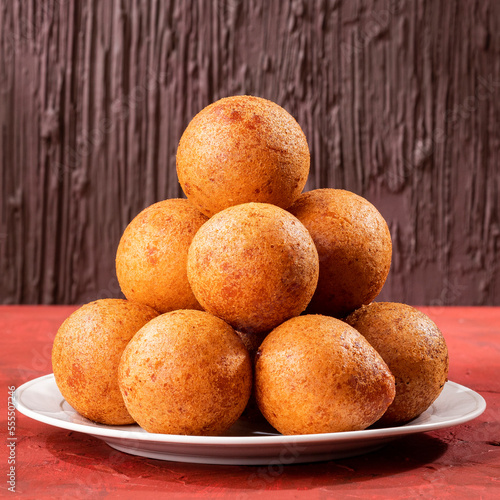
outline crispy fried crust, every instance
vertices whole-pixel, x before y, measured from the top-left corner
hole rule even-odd
[[[345,323],[334,318],[318,315],[306,315],[291,319],[273,330],[265,339],[258,351],[255,370],[255,392],[259,407],[270,424],[283,434],[297,434],[320,433],[360,430],[366,428],[380,418],[394,398],[394,378],[380,356],[357,331]]]
[[[447,379],[449,362],[447,346],[444,337],[431,319],[423,313],[408,305],[399,303],[381,302],[364,306],[349,316],[346,321],[360,332],[379,353],[388,365],[396,380],[396,396],[394,401],[380,420],[380,425],[392,425],[405,423],[415,418],[427,409],[440,394]]]
[[[202,309],[194,296],[188,282],[186,268],[188,249],[195,234],[207,218],[196,209],[187,199],[169,199],[154,204],[145,209],[136,216],[124,231],[118,247],[116,258],[116,271],[121,290],[128,299],[149,305],[161,313],[183,308]]]
[[[283,321],[299,314],[305,309],[313,294],[316,286],[319,266],[317,252],[313,241],[304,226],[291,214],[273,205],[257,203],[249,203],[228,208],[214,216],[200,228],[193,241],[188,254],[188,278],[194,294],[204,309],[223,319],[236,329],[244,332],[257,333],[269,331]]]
[[[52,365],[57,385],[63,396],[78,413],[93,421],[109,425],[120,425],[134,423],[133,419],[127,411],[118,386],[118,366],[123,351],[135,333],[149,321],[157,316],[157,312],[147,306],[119,299],[102,299],[83,306],[69,316],[60,327],[54,340],[52,352]]]
[[[308,144],[302,129],[293,117],[280,106],[266,99],[250,96],[232,96],[220,100],[206,107],[193,118],[183,133],[177,151],[176,162],[179,181],[188,199],[205,215],[210,216],[230,206],[254,201],[274,204],[286,209],[297,198],[304,188],[309,171],[310,159]]]
[[[288,210],[303,223],[310,233],[318,250],[320,262],[320,271],[317,289],[309,305],[307,312],[328,315],[341,318],[364,304],[370,303],[381,291],[390,269],[392,253],[391,237],[387,224],[382,216],[374,206],[365,199],[351,192],[338,189],[319,189],[303,193]]]
[[[232,328],[223,321],[205,312],[194,310],[180,310],[161,315],[141,329],[125,349],[119,369],[119,383],[127,408],[138,424],[150,432],[191,435],[219,435],[228,429],[240,416],[250,396],[252,381],[251,363],[248,352]]]

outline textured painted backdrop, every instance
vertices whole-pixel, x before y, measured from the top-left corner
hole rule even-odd
[[[245,93],[259,95],[278,102],[295,116],[307,135],[311,151],[311,172],[307,188],[342,187],[363,195],[376,205],[388,221],[394,241],[393,267],[381,298],[417,304],[500,304],[500,278],[498,258],[500,251],[499,190],[500,178],[500,2],[495,0],[305,1],[233,0],[196,1],[100,0],[77,1],[63,0],[0,0],[0,151],[1,173],[0,236],[0,303],[77,303],[120,294],[114,272],[114,256],[119,239],[128,222],[143,208],[157,200],[181,195],[175,172],[175,149],[185,126],[197,111],[222,96]]]

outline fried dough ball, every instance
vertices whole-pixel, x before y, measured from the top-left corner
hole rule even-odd
[[[79,414],[93,421],[109,425],[121,425],[133,423],[134,419],[128,413],[118,386],[118,366],[124,349],[135,333],[159,314],[150,307],[120,299],[101,299],[82,306],[66,319],[57,332],[52,348],[52,365],[57,386],[65,399]]]
[[[428,408],[440,394],[447,379],[449,362],[447,346],[444,337],[433,321],[425,314],[406,304],[386,302],[380,302],[364,306],[350,315],[346,321],[363,335],[382,357],[389,367],[396,380],[396,397],[378,423],[382,425],[404,424],[414,419]]]
[[[202,309],[194,296],[187,280],[186,266],[188,249],[196,232],[207,219],[186,199],[169,199],[154,204],[146,208],[135,217],[125,230],[119,244],[116,257],[116,272],[121,289],[127,299],[149,305],[161,313],[179,309]]]
[[[310,233],[317,247],[320,263],[320,271],[317,289],[306,312],[328,315],[341,318],[363,305],[369,303],[380,293],[389,272],[392,254],[392,246],[390,233],[386,221],[374,206],[365,199],[351,192],[338,189],[319,189],[303,193],[289,210],[294,215],[303,223]]]
[[[274,204],[283,208],[290,206],[303,190],[309,173],[310,157],[307,141],[301,128],[294,118],[280,106],[266,99],[250,96],[233,96],[218,100],[205,108],[194,117],[183,133],[177,151],[176,162],[179,181],[188,199],[205,215],[210,216],[230,206],[254,201]]]
[[[249,203],[228,208],[214,216],[202,226],[194,238],[188,253],[188,278],[194,294],[205,310],[225,320],[237,330],[255,334],[268,331],[285,320],[301,313],[310,301],[316,286],[319,266],[317,252],[312,239],[304,226],[293,216],[285,210],[270,204]]]
[[[382,358],[356,330],[338,319],[319,315],[305,315],[291,319],[274,329],[266,338],[258,350],[255,369],[255,392],[259,408],[270,424],[283,434],[310,434],[361,430],[371,425],[380,418],[394,398],[394,378]]]
[[[161,315],[139,331],[124,351],[119,369],[119,383],[127,408],[138,424],[149,432],[190,435],[221,435],[239,418],[249,399],[252,382],[252,373],[249,355],[245,347],[232,328],[223,321],[206,312],[194,310],[178,310]]]

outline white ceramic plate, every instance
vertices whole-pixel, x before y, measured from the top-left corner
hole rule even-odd
[[[474,391],[456,383],[447,382],[440,396],[430,408],[416,419],[404,426],[347,432],[290,436],[283,436],[270,427],[259,427],[240,419],[225,436],[216,437],[173,435],[148,433],[137,425],[111,426],[96,424],[79,415],[63,398],[55,383],[54,374],[49,374],[26,383],[16,390],[16,407],[24,415],[53,426],[92,435],[106,442],[109,446],[126,453],[157,459],[192,463],[249,465],[256,464],[283,464],[313,462],[354,456],[376,450],[388,442],[401,436],[444,428],[464,423],[480,415],[487,408],[484,399]]]

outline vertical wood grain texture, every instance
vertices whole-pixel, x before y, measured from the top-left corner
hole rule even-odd
[[[206,0],[45,0],[41,2],[0,0],[0,253],[0,303],[79,303],[120,294],[114,271],[115,248],[126,225],[142,209],[155,201],[182,195],[175,173],[175,148],[186,125],[197,112],[215,99],[234,94],[255,94],[275,101],[292,113],[304,129],[311,149],[311,173],[306,189],[333,187],[350,189],[372,201],[388,221],[394,241],[393,267],[380,298],[417,304],[500,304],[500,205],[500,3],[495,0],[387,0],[330,1]]]

